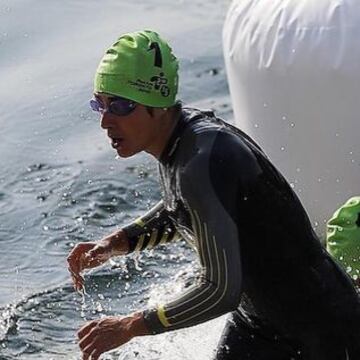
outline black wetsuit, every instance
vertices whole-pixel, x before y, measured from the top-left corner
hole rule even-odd
[[[250,138],[238,129],[215,117],[212,112],[203,112],[193,109],[183,109],[181,117],[160,160],[160,172],[163,189],[163,200],[147,214],[125,228],[130,240],[131,250],[140,250],[181,237],[190,242],[197,250],[202,268],[202,274],[188,291],[165,305],[145,311],[145,321],[153,334],[195,325],[230,312],[232,316],[225,329],[216,359],[288,360],[292,359],[313,360],[360,360],[360,301],[350,279],[334,262],[321,245],[299,200],[286,181],[260,149]]]

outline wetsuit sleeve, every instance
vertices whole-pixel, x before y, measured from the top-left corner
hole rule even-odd
[[[137,219],[132,223],[124,227],[123,230],[126,234],[129,240],[129,252],[139,251],[146,249],[150,249],[159,244],[163,244],[180,238],[180,236],[171,220],[168,216],[168,213],[164,207],[162,201],[157,204],[145,214],[141,217]]]
[[[256,166],[252,166],[253,159],[249,151],[238,149],[235,143],[233,148],[230,142],[222,135],[217,140],[204,138],[205,144],[196,144],[200,154],[196,156],[183,174],[181,181],[182,194],[186,205],[191,215],[192,223],[198,243],[197,244],[202,270],[202,274],[186,293],[168,303],[144,312],[144,316],[147,326],[153,334],[195,325],[222,315],[236,309],[240,303],[242,280],[241,259],[238,228],[236,223],[238,198],[245,195],[249,177],[256,176],[258,170]],[[243,165],[246,172],[246,178],[236,169]],[[210,141],[214,141],[210,151],[208,149]]]

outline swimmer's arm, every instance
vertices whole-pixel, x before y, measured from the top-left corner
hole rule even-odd
[[[168,216],[168,211],[164,208],[163,201],[161,201],[157,204],[145,214],[120,230],[126,238],[128,243],[128,252],[139,251],[152,248],[157,245],[167,243],[179,239],[180,236],[171,220]]]
[[[68,268],[71,274],[75,289],[80,290],[84,284],[84,279],[81,274],[83,270],[96,267],[102,265],[112,257],[116,256],[125,255],[135,250],[139,251],[151,248],[157,245],[169,242],[181,238],[180,237],[168,215],[167,211],[164,207],[161,201],[143,216],[125,227],[110,234],[96,242],[88,242],[78,243],[72,250],[67,258]]]
[[[172,301],[149,310],[144,310],[144,318],[147,327],[152,334],[193,326],[199,324],[235,310],[240,302],[242,280],[240,254],[238,240],[238,235],[230,219],[218,215],[211,217],[207,217],[200,211],[194,209],[193,212],[200,244],[199,254],[202,265],[202,274],[188,290]],[[212,226],[217,221],[227,227],[220,232]]]

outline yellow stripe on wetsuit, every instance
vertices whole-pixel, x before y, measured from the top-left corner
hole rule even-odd
[[[140,227],[144,227],[145,226],[145,222],[141,219],[143,218],[139,218],[135,220],[134,223],[140,226]]]
[[[160,321],[164,327],[168,327],[172,325],[169,323],[165,314],[165,311],[164,306],[159,306],[157,310],[157,314]]]
[[[142,234],[139,238],[137,245],[135,249],[135,251],[141,251],[143,248],[143,244],[145,239],[145,235],[147,234]]]

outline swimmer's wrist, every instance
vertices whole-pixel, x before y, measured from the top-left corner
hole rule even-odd
[[[125,232],[121,229],[110,235],[108,238],[111,251],[111,255],[114,256],[125,255],[129,253],[129,241]]]
[[[131,333],[133,337],[150,335],[150,332],[147,327],[145,322],[143,313],[141,312],[136,312],[131,315],[131,323],[130,321],[131,327]]]

